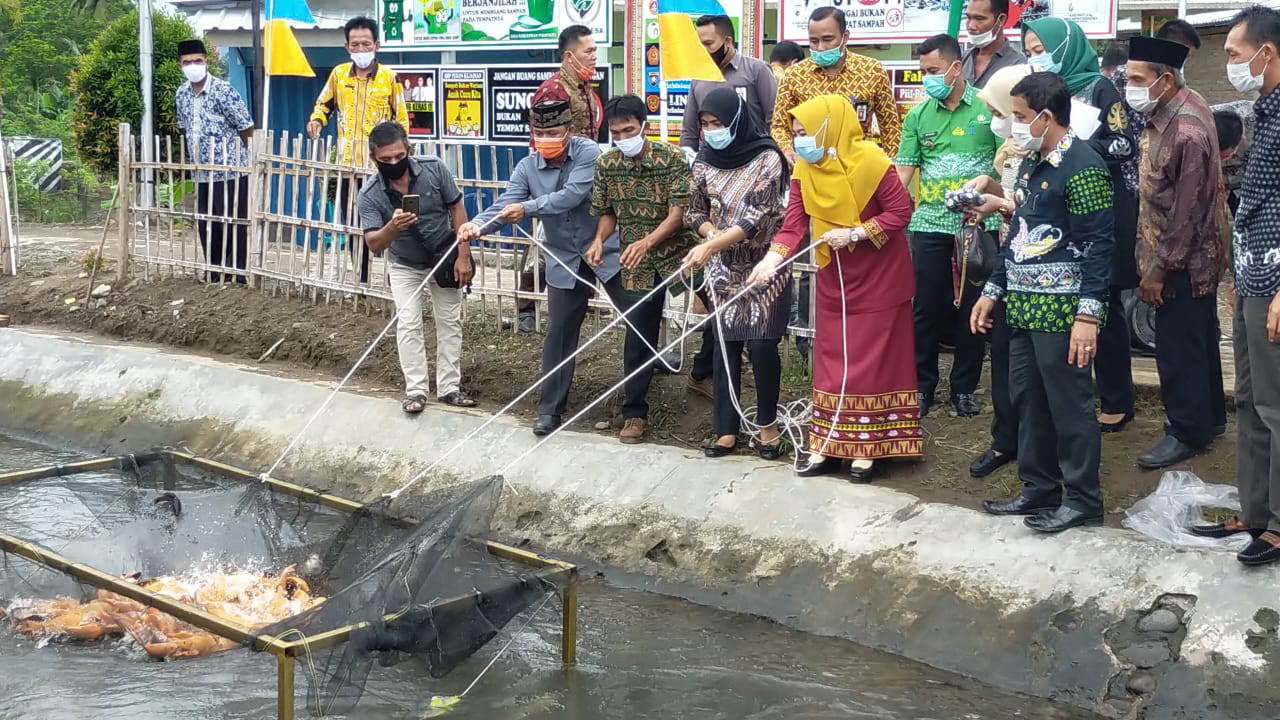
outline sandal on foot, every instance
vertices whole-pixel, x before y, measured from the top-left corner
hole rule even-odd
[[[402,410],[407,414],[414,415],[422,413],[425,409],[426,405],[426,399],[419,396],[407,396],[402,403]]]

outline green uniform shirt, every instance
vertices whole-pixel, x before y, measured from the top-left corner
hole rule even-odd
[[[993,134],[990,128],[992,116],[985,104],[978,99],[976,89],[969,84],[956,110],[949,110],[940,102],[931,98],[912,107],[904,121],[900,149],[895,165],[920,168],[920,189],[918,202],[908,229],[914,232],[954,233],[960,228],[961,216],[948,210],[944,204],[946,192],[962,188],[965,183],[980,175],[992,175],[996,150],[1002,141]],[[999,230],[999,219],[994,215],[985,222],[988,230]]]

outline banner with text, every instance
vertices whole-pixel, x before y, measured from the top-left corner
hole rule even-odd
[[[947,31],[950,7],[948,0],[794,0],[779,0],[778,19],[778,38],[808,44],[808,20],[811,13],[820,7],[829,6],[839,8],[846,13],[851,44],[915,43]],[[1110,38],[1116,35],[1117,0],[1009,0],[1010,11],[1005,33],[1017,35],[1020,22],[1050,15],[1076,21],[1090,38]]]
[[[592,29],[596,42],[607,47],[612,41],[611,5],[609,0],[379,0],[380,18],[383,29],[384,48],[433,50],[452,49],[500,49],[512,47],[556,48],[561,29],[573,25],[584,25]]]
[[[485,118],[484,98],[485,94],[485,71],[479,68],[467,69],[457,69],[441,68],[440,73],[440,80],[443,103],[441,125],[443,138],[480,140],[484,138]]]
[[[527,142],[530,136],[528,112],[533,95],[539,85],[553,74],[560,71],[560,65],[525,65],[521,66],[490,66],[487,71],[488,125],[488,139],[495,142]],[[609,67],[597,67],[592,83],[597,95],[603,100],[609,99]],[[607,143],[607,128],[602,125],[599,140]]]

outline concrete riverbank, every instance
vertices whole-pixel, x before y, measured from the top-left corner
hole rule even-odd
[[[764,615],[804,630],[849,638],[999,686],[1086,707],[1112,717],[1274,720],[1280,700],[1272,675],[1280,656],[1279,570],[1243,571],[1229,554],[1177,550],[1117,529],[1089,530],[1036,538],[1015,519],[1001,519],[874,486],[857,488],[835,478],[797,479],[786,466],[739,459],[714,461],[672,447],[624,446],[606,437],[565,432],[506,473],[516,492],[507,494],[495,525],[497,534],[643,580],[654,589],[721,607]],[[276,377],[247,368],[153,349],[82,341],[36,332],[0,329],[0,429],[48,435],[91,450],[115,453],[168,444],[256,470],[268,467],[329,392],[329,386]],[[342,393],[274,474],[362,500],[395,488],[484,422],[486,416],[431,408],[419,418],[405,418],[394,400]],[[536,442],[525,426],[503,419],[482,430],[421,484],[426,495],[450,494],[467,481],[503,467]]]

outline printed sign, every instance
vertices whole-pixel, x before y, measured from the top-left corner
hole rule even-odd
[[[561,29],[571,25],[584,25],[592,29],[597,43],[607,47],[612,41],[611,7],[608,0],[379,0],[385,48],[426,50],[525,47],[555,48]]]
[[[950,0],[785,0],[779,0],[779,39],[808,44],[808,18],[816,8],[828,6],[839,8],[846,13],[851,44],[870,43],[914,43],[947,31],[950,9]],[[1117,0],[1010,0],[1010,16],[1006,25],[1006,34],[1018,35],[1021,22],[1051,15],[1078,22],[1089,38],[1113,38],[1116,32]]]
[[[923,73],[916,62],[901,61],[884,63],[888,72],[900,115],[904,118],[912,107],[928,97],[923,88]]]
[[[437,93],[437,69],[428,67],[397,67],[396,71],[398,80],[403,85],[406,108],[409,115],[410,137],[415,140],[435,139],[438,134],[436,121]]]
[[[560,65],[528,65],[524,66],[497,66],[488,68],[488,139],[497,142],[527,142],[530,136],[530,127],[528,121],[528,110],[537,87],[547,78],[560,70]],[[609,67],[597,67],[592,86],[600,98],[609,98]],[[600,142],[607,142],[607,128],[601,127]]]
[[[485,125],[484,118],[485,74],[483,69],[446,69],[440,69],[440,80],[443,103],[442,115],[440,123],[442,137],[452,139],[469,139],[478,140],[483,138]]]

